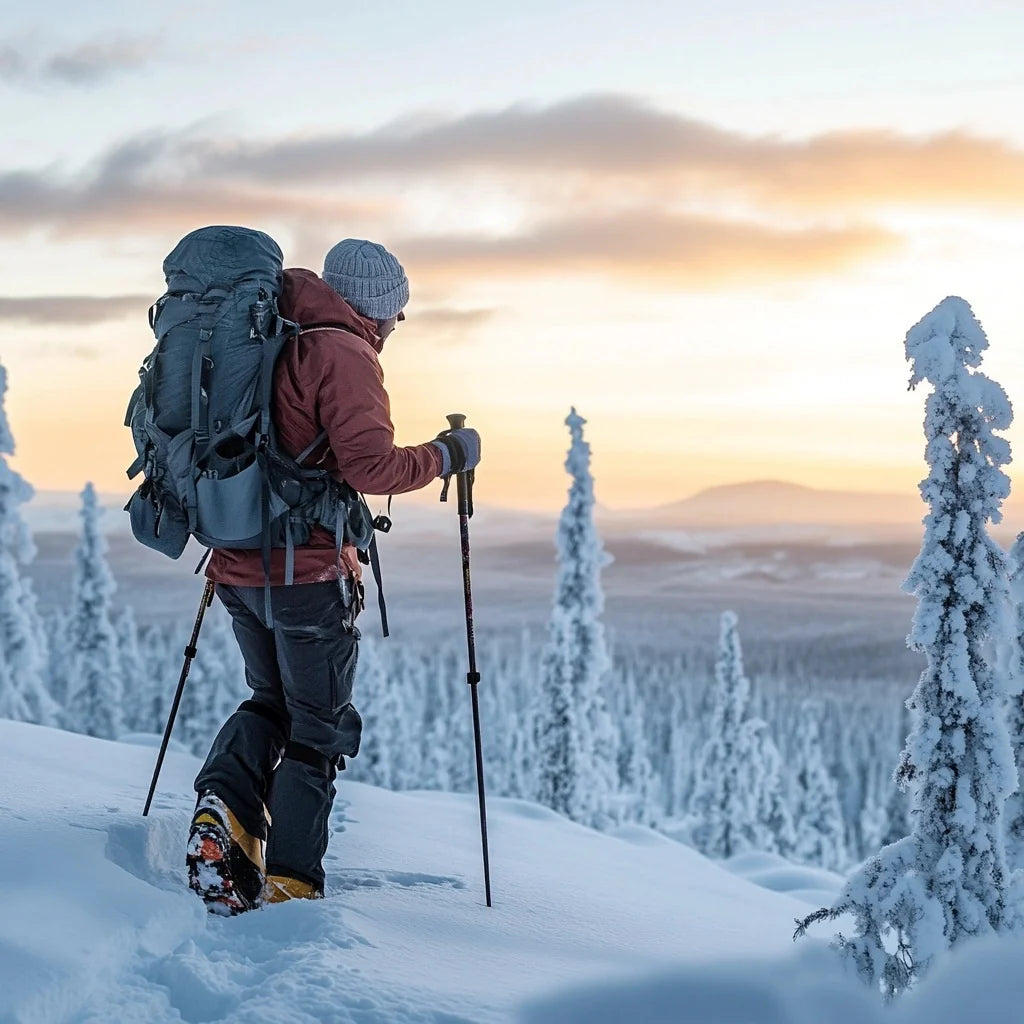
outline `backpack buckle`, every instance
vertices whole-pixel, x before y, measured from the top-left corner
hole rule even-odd
[[[373,529],[386,535],[390,532],[394,522],[386,515],[380,514],[372,522]]]

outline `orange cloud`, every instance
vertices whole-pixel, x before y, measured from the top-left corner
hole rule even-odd
[[[424,237],[396,240],[394,246],[415,277],[457,280],[459,276],[573,274],[595,274],[688,287],[744,283],[830,273],[856,262],[891,251],[900,243],[898,237],[875,227],[785,230],[756,224],[690,216],[670,216],[646,209],[612,217],[566,220],[539,227],[528,233],[503,238],[469,237]]]

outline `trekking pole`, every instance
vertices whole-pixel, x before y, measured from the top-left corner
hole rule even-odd
[[[484,772],[478,691],[477,686],[481,678],[477,669],[474,618],[472,598],[470,564],[469,519],[473,513],[472,489],[474,473],[470,470],[457,474],[457,489],[462,555],[462,561],[469,668],[467,679],[471,692],[478,794],[486,904],[488,908],[492,906],[491,895]],[[457,430],[465,426],[466,417],[461,414],[449,414],[447,418],[452,430]],[[447,481],[440,497],[442,501],[447,501]]]
[[[192,660],[196,657],[198,639],[206,609],[212,604],[215,586],[214,581],[207,579],[190,640],[184,651],[184,661],[177,687],[169,713],[143,813],[143,817],[148,815],[165,755],[169,742]]]

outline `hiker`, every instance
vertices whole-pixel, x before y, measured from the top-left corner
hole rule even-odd
[[[351,543],[338,547],[335,534],[314,525],[307,540],[289,553],[277,546],[270,553],[268,602],[265,595],[266,569],[262,550],[216,548],[206,570],[232,620],[252,694],[223,725],[194,784],[198,797],[188,842],[189,885],[217,912],[236,913],[270,902],[323,896],[325,855],[336,773],[359,749],[361,720],[352,702],[359,632],[354,623],[364,604],[359,553]],[[438,478],[474,468],[480,457],[480,437],[470,428],[445,431],[434,440],[412,447],[396,447],[378,354],[403,315],[410,291],[402,265],[382,245],[346,238],[327,252],[322,277],[306,269],[284,270],[280,316],[303,326],[300,334],[285,343],[274,370],[273,419],[279,448],[296,458],[325,433],[301,464],[324,468],[359,492],[390,495],[419,489]]]

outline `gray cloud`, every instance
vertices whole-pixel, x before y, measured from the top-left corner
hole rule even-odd
[[[380,206],[363,207],[316,195],[297,195],[245,185],[207,182],[191,176],[148,182],[127,166],[129,155],[122,153],[99,173],[75,183],[62,183],[49,175],[20,172],[0,173],[0,233],[19,234],[45,226],[59,235],[109,235],[140,234],[181,235],[203,223],[247,223],[258,228],[277,220],[343,223],[384,212]]]
[[[0,81],[16,82],[24,78],[28,72],[29,66],[23,54],[11,43],[0,43]]]
[[[138,69],[150,61],[156,52],[157,42],[151,37],[123,38],[94,40],[64,51],[52,54],[43,64],[42,70],[45,75],[75,85],[92,85],[126,71]]]
[[[1024,203],[1024,152],[1001,141],[953,131],[920,138],[885,130],[833,132],[802,139],[750,135],[657,109],[632,97],[596,94],[544,107],[518,106],[446,120],[394,124],[371,132],[338,134],[254,143],[226,140],[193,140],[186,151],[207,176],[281,183],[308,181],[330,182],[368,175],[420,176],[425,173],[482,170],[501,176],[567,174],[611,184],[632,178],[638,188],[664,182],[683,195],[741,196],[802,207],[927,202]]]
[[[611,169],[648,170],[653,163],[667,163],[688,153],[711,150],[729,142],[729,134],[706,124],[657,111],[633,99],[616,96],[588,96],[541,108],[517,105],[499,111],[471,114],[457,119],[397,123],[366,133],[348,133],[256,143],[225,141],[199,143],[194,150],[211,173],[227,173],[279,181],[307,178],[333,180],[338,173],[377,174],[469,167],[514,170],[591,170],[597,173]]]
[[[151,36],[116,36],[107,38],[97,38],[64,49],[41,53],[35,44],[26,41],[18,42],[11,40],[0,42],[0,80],[14,84],[94,86],[127,72],[136,70],[151,62],[158,55],[158,40]]]
[[[19,323],[35,326],[63,326],[68,325],[89,326],[133,316],[145,321],[146,313],[154,298],[136,295],[114,296],[62,296],[0,297],[0,322]]]

